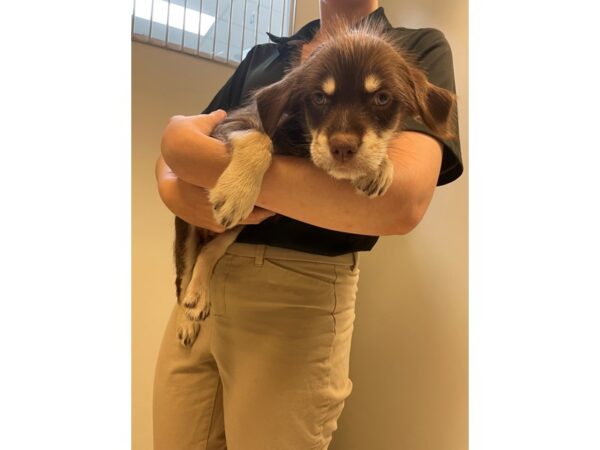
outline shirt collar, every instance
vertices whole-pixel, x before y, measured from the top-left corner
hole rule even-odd
[[[288,37],[283,36],[279,37],[267,32],[269,37],[272,42],[282,45],[290,43],[293,41],[303,41],[307,42],[311,40],[320,27],[320,19],[317,19],[310,22],[305,25],[293,35]],[[381,20],[385,25],[386,29],[392,28],[392,26],[385,15],[383,6],[378,8],[366,17],[369,19]]]

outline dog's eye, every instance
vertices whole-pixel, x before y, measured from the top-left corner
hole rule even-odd
[[[375,94],[373,98],[373,103],[378,106],[383,106],[389,103],[391,99],[391,97],[388,93],[384,91],[380,91]]]
[[[324,105],[328,103],[328,97],[322,92],[318,91],[314,93],[313,92],[312,98],[313,102],[317,105]]]

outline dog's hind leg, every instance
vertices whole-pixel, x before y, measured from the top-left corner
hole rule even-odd
[[[194,265],[197,257],[198,247],[198,230],[194,226],[189,224],[182,219],[176,216],[175,219],[175,232],[174,255],[176,270],[176,290],[177,302],[181,305],[183,296],[191,278]]]
[[[213,207],[213,211],[216,221],[226,228],[233,227],[250,214],[259,195],[264,175],[271,163],[273,147],[272,142],[268,135],[256,129],[245,130],[232,132],[228,137],[228,144],[231,149],[231,161],[209,193],[209,199]]]
[[[182,304],[184,295],[192,277],[193,269],[197,258],[199,242],[199,230],[194,226],[186,222],[182,219],[176,216],[175,219],[175,232],[174,253],[176,269],[176,290],[177,302],[180,308],[184,308]],[[190,345],[192,344],[199,329],[199,325],[188,321],[184,326],[179,326],[177,332],[177,337],[183,345]],[[185,315],[181,315],[185,320]]]
[[[200,327],[198,321],[203,320],[207,317],[210,311],[209,285],[213,270],[219,260],[225,253],[227,249],[236,239],[243,228],[242,224],[220,234],[202,247],[199,252],[194,266],[192,274],[183,298],[183,305],[185,308],[185,316],[182,317],[178,328],[178,336],[183,346],[188,346],[192,345],[199,331]]]

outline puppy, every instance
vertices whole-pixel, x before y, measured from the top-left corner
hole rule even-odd
[[[213,135],[226,143],[231,155],[230,163],[208,195],[216,221],[228,230],[220,234],[192,226],[176,217],[175,255],[177,272],[177,301],[185,307],[185,315],[178,327],[178,338],[183,346],[191,346],[198,334],[200,323],[209,313],[208,283],[214,267],[231,243],[235,241],[243,226],[238,224],[250,214],[259,194],[263,177],[270,165],[272,155],[282,148],[293,149],[294,155],[308,158],[334,178],[348,180],[359,192],[372,198],[385,194],[393,178],[393,166],[387,155],[388,142],[402,129],[403,118],[409,116],[423,122],[442,139],[453,138],[451,128],[455,102],[453,93],[429,83],[425,74],[379,22],[365,21],[350,26],[339,19],[312,54],[301,64],[299,51],[291,70],[280,81],[256,91],[246,105],[229,113],[227,118],[214,130]]]

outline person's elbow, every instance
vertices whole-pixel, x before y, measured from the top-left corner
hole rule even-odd
[[[428,206],[427,204],[417,204],[412,207],[410,211],[402,222],[399,228],[399,234],[407,234],[417,227],[420,223],[424,217],[427,210]]]
[[[406,210],[406,209],[400,214],[395,214],[390,224],[387,228],[381,235],[405,235],[411,232],[420,222],[423,216],[418,211]]]
[[[181,150],[183,147],[185,140],[186,131],[184,128],[186,122],[181,119],[185,116],[172,116],[169,120],[162,134],[161,141],[161,153],[164,160],[170,168],[176,171],[180,164],[181,160]]]
[[[174,198],[173,194],[174,188],[172,180],[162,179],[157,179],[157,189],[159,197],[162,202],[172,213],[176,214],[174,206]]]
[[[177,190],[177,179],[165,163],[164,158],[159,157],[155,165],[155,170],[156,186],[159,197],[163,203],[172,213],[177,214],[176,202],[177,198],[175,194]]]
[[[404,206],[401,208],[391,208],[387,209],[394,212],[390,227],[387,234],[392,235],[406,235],[416,228],[420,223],[424,217],[428,209],[431,199],[431,195],[423,195],[403,196],[402,203]]]

